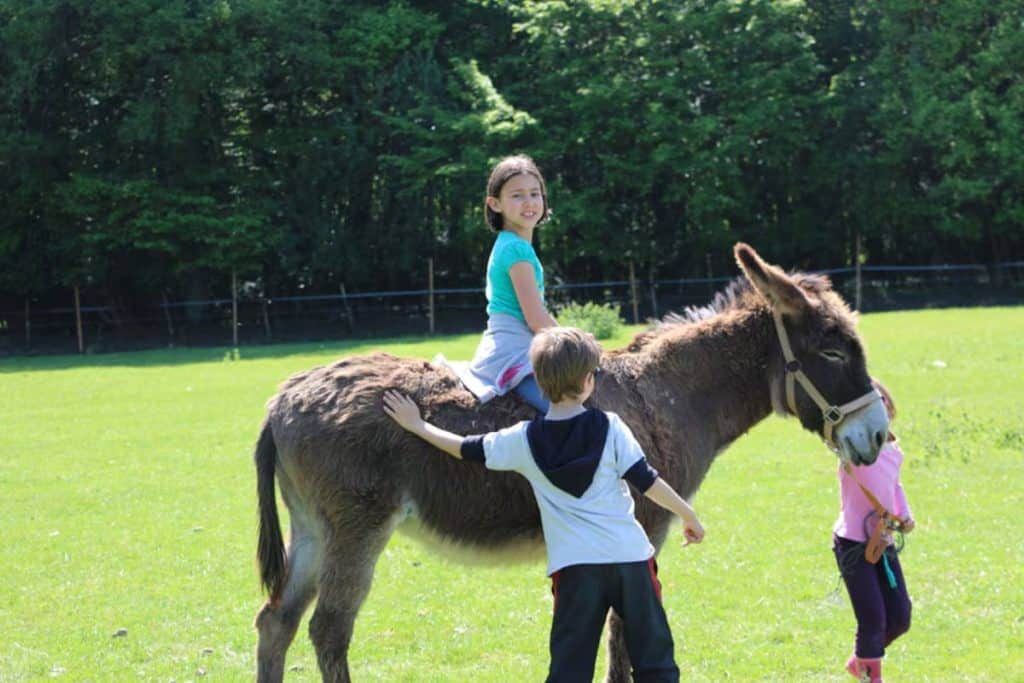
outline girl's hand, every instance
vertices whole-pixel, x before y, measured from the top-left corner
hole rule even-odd
[[[684,546],[690,544],[699,543],[704,539],[705,532],[699,521],[695,517],[691,520],[683,519],[684,529],[684,535],[685,541]]]
[[[910,533],[916,527],[914,520],[911,518],[907,518],[903,523],[901,529],[904,534]]]
[[[423,421],[418,406],[405,395],[394,390],[388,390],[383,396],[383,409],[386,414],[397,422],[400,426],[409,431],[415,431],[423,426]]]

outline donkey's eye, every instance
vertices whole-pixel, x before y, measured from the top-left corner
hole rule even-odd
[[[846,358],[845,354],[840,351],[832,349],[828,349],[820,352],[820,355],[830,361],[837,362],[845,362]]]

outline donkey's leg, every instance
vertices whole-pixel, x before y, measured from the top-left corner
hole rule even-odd
[[[257,682],[277,683],[282,680],[287,650],[293,640],[304,612],[317,593],[317,584],[324,550],[323,531],[319,513],[297,494],[291,479],[283,469],[277,471],[279,488],[290,515],[290,531],[286,556],[287,573],[280,600],[275,604],[265,603],[256,617],[255,625],[259,634],[257,650]]]
[[[609,612],[608,621],[607,656],[608,668],[605,683],[628,683],[631,679],[631,664],[626,646],[624,627],[621,619],[613,608]]]
[[[375,564],[393,531],[397,521],[396,510],[377,505],[345,504],[344,522],[332,522],[319,579],[320,592],[316,608],[309,624],[310,636],[316,650],[323,681],[333,683],[346,683],[350,681],[347,656],[357,614],[370,589]]]
[[[255,623],[259,636],[257,650],[257,682],[262,683],[276,683],[282,681],[287,650],[294,638],[303,614],[317,592],[317,582],[323,551],[322,542],[304,523],[304,516],[295,512],[293,508],[287,558],[288,571],[282,596],[278,604],[265,603],[258,614]]]

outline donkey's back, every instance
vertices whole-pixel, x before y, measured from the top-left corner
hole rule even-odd
[[[478,465],[456,461],[400,428],[382,410],[382,395],[389,389],[401,390],[419,404],[425,419],[453,432],[463,434],[487,433],[532,417],[533,410],[511,395],[481,406],[449,369],[381,353],[345,359],[289,378],[269,402],[265,428],[270,430],[276,456],[278,473],[287,479],[281,483],[307,502],[320,507],[329,519],[340,495],[416,507],[429,520],[433,509],[454,499],[465,516],[479,505],[493,505],[496,485],[503,486],[506,481],[520,482],[519,476],[489,472]],[[512,490],[525,492],[525,499],[533,502],[526,485],[515,485]]]

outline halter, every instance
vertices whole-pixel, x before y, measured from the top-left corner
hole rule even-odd
[[[833,430],[849,415],[882,398],[879,392],[873,388],[862,396],[840,406],[830,404],[818,390],[803,371],[800,362],[793,353],[781,314],[778,309],[772,308],[773,318],[785,361],[785,388],[788,407],[794,416],[798,416],[795,395],[795,385],[797,381],[821,411],[824,425],[823,436],[825,443],[835,452],[841,452],[833,437]]]

